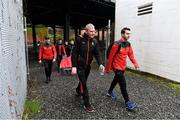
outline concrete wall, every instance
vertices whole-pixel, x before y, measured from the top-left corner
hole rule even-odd
[[[0,53],[0,119],[14,119],[21,118],[23,112],[23,108],[26,96],[26,89],[27,83],[26,85],[27,80],[26,73],[26,69],[25,48],[24,34],[23,21],[23,15],[22,4],[22,0],[0,0]]]
[[[136,58],[140,66],[140,70],[164,77],[174,81],[180,82],[180,6],[180,0],[116,0],[116,8],[115,31],[115,40],[119,39],[121,35],[120,32],[123,27],[130,27],[132,31],[132,35],[130,41],[132,44]],[[152,13],[144,15],[138,16],[138,7],[151,2],[153,3]],[[132,68],[132,65],[128,60],[128,66]]]

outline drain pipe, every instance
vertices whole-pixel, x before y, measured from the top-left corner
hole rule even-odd
[[[111,21],[109,20],[108,19],[108,23],[106,35],[106,50],[107,52],[108,47],[110,43],[110,25]],[[105,65],[107,63],[106,54],[106,52],[105,53]]]
[[[27,75],[27,79],[30,80],[30,76],[29,65],[28,50],[28,46],[27,37],[27,25],[26,18],[24,15],[24,34],[25,44],[25,48],[26,62]]]

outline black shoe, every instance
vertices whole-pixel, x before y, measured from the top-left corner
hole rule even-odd
[[[48,84],[49,82],[49,78],[47,76],[45,82],[46,83]]]
[[[48,84],[49,82],[49,80],[47,80],[44,82]]]

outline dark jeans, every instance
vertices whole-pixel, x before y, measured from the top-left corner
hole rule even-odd
[[[44,65],[46,77],[48,79],[50,79],[52,71],[52,67],[53,63],[52,65],[52,60],[44,60],[43,63],[44,61]]]
[[[115,75],[110,87],[109,91],[107,92],[111,93],[116,85],[118,83],[119,83],[120,89],[123,97],[125,101],[125,102],[129,101],[128,92],[127,94],[126,85],[126,81],[124,75],[124,71],[118,70],[116,70],[115,73]]]
[[[87,81],[91,68],[92,67],[89,66],[85,67],[78,67],[77,72],[78,72],[78,76],[80,81],[77,88],[76,89],[78,92],[79,90],[79,93],[83,96],[84,104],[87,108],[88,107],[90,106],[89,99],[88,91],[87,86]]]

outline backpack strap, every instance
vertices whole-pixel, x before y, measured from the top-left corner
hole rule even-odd
[[[120,50],[121,46],[121,42],[119,40],[117,41],[116,41],[113,43],[118,45],[118,48],[115,54],[116,57],[116,55]]]
[[[113,45],[116,44],[118,45],[118,48],[113,58],[114,60],[114,58],[120,50],[121,46],[121,42],[118,40],[117,42],[116,40],[113,44]]]

